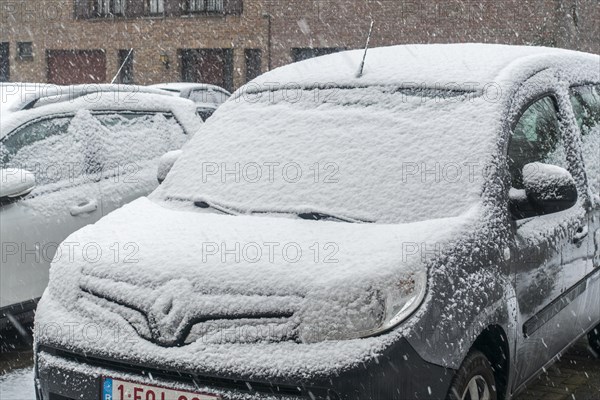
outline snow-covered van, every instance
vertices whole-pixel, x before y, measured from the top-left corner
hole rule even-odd
[[[51,260],[71,257],[71,251],[82,251],[91,256],[99,249],[93,242],[68,243],[66,247],[59,246],[69,235],[82,227],[93,223],[125,203],[150,193],[157,187],[156,172],[160,157],[167,152],[180,148],[202,125],[202,120],[196,116],[194,103],[158,90],[135,86],[99,85],[64,86],[38,84],[4,84],[2,103],[10,99],[10,112],[3,109],[0,130],[0,330],[19,322],[32,321],[36,305],[47,285]],[[114,251],[132,251],[128,247]]]
[[[39,399],[314,400],[396,400],[417,399],[490,400],[510,398],[574,341],[589,335],[590,347],[599,353],[600,295],[600,193],[599,188],[600,56],[558,49],[471,44],[467,45],[411,45],[367,50],[363,73],[359,71],[364,51],[350,51],[309,60],[271,71],[238,90],[205,124],[203,135],[194,137],[183,149],[161,186],[146,198],[138,199],[69,237],[66,242],[95,242],[102,254],[94,257],[77,252],[52,264],[50,282],[36,315],[35,370]],[[110,250],[131,243],[136,251],[118,254]]]

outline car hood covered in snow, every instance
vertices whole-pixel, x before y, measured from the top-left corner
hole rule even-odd
[[[233,216],[210,213],[191,204],[159,203],[143,198],[123,207],[94,225],[80,230],[65,241],[61,247],[76,249],[67,257],[57,257],[52,268],[49,288],[42,302],[45,312],[37,319],[39,338],[42,342],[63,341],[59,345],[78,348],[87,352],[116,354],[141,360],[156,356],[178,363],[194,354],[188,368],[226,369],[233,358],[242,369],[260,365],[261,352],[281,351],[285,360],[287,352],[301,350],[306,359],[282,365],[282,371],[298,368],[319,371],[314,358],[310,361],[310,347],[325,350],[327,334],[348,328],[349,320],[360,324],[376,307],[373,293],[392,289],[400,283],[414,281],[416,274],[426,273],[427,260],[422,249],[427,246],[429,258],[452,238],[461,237],[478,215],[475,209],[460,217],[401,225],[363,224],[317,221],[268,216]],[[53,324],[74,320],[92,321],[106,328],[128,333],[134,341],[116,340],[113,334],[104,334],[101,340],[90,341],[78,335],[45,337],[44,323]],[[354,351],[340,353],[326,362],[335,367],[335,357],[360,357],[356,352],[371,354],[373,346],[385,342],[385,337],[336,342],[336,347],[347,346]]]

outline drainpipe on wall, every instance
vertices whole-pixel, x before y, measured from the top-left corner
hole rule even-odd
[[[268,52],[267,50],[268,64],[268,70],[269,72],[272,68],[272,17],[273,17],[270,13],[266,12],[262,15],[265,20],[266,18],[268,23],[267,44]]]

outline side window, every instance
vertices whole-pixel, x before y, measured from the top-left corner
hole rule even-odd
[[[582,154],[591,191],[597,195],[600,194],[600,85],[590,86],[579,86],[571,89],[571,101],[577,122],[579,126],[582,137]]]
[[[229,97],[224,93],[220,91],[211,89],[205,90],[207,89],[197,89],[192,91],[191,92],[189,98],[197,103],[204,103],[221,104],[225,102]]]
[[[37,186],[41,186],[62,181],[71,181],[80,176],[83,171],[82,165],[85,161],[82,145],[73,135],[69,134],[69,129],[72,117],[59,117],[40,120],[30,123],[9,134],[0,144],[0,165],[4,168],[9,167],[25,169],[35,174]]]
[[[229,96],[225,93],[218,91],[214,91],[215,96],[217,104],[221,104],[228,100],[230,96]]]
[[[189,98],[193,101],[197,103],[216,103],[216,98],[213,91],[211,90],[201,89],[197,89],[199,90],[195,90],[191,91],[190,96]]]
[[[512,180],[512,187],[516,189],[523,189],[523,167],[529,163],[538,162],[566,167],[566,158],[561,141],[560,128],[555,102],[552,97],[547,96],[530,105],[522,115],[513,130],[509,146],[508,158],[509,168]]]
[[[590,130],[596,127],[600,124],[600,85],[598,86],[579,86],[571,89],[570,97],[578,124],[582,134],[584,136],[588,134]]]
[[[167,152],[180,148],[187,139],[185,132],[174,116],[169,113],[147,113],[120,112],[94,115],[94,119],[100,124],[102,160],[105,171],[118,168],[121,172],[125,169],[138,169],[143,168],[143,164],[149,161],[158,159]]]

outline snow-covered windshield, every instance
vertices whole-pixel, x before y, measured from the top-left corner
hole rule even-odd
[[[388,87],[366,87],[362,88],[293,89],[238,94],[237,98],[225,104],[188,145],[164,183],[155,194],[157,198],[199,202],[245,213],[321,213],[343,218],[387,223],[410,222],[460,215],[480,201],[484,167],[492,155],[499,125],[497,111],[498,105],[474,92],[404,89]]]

